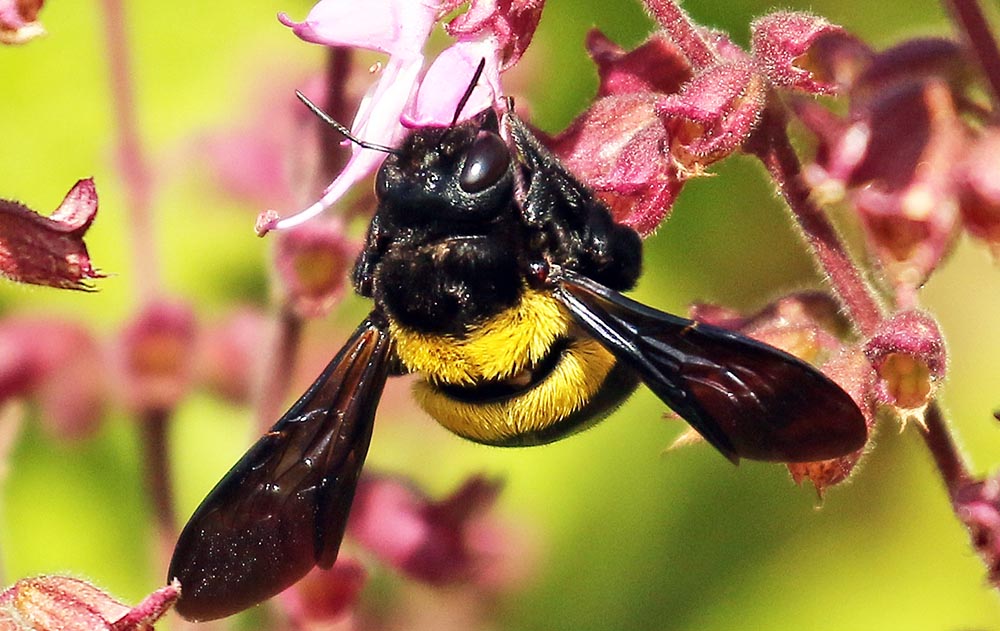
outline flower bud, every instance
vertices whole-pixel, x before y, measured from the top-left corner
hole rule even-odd
[[[261,350],[267,343],[268,322],[266,316],[258,310],[244,308],[231,313],[223,320],[213,325],[202,335],[197,370],[200,381],[210,389],[234,403],[247,404],[252,399]]]
[[[987,242],[993,251],[995,257],[1000,258],[1000,176],[1000,129],[991,127],[975,142],[959,169],[959,205],[964,227],[974,236]]]
[[[102,370],[103,358],[97,341],[87,329],[73,322],[33,317],[29,318],[13,316],[0,321],[0,400],[15,398],[34,397],[41,409],[40,419],[53,436],[72,440],[88,436],[96,427],[100,419],[107,394],[106,372]]]
[[[548,145],[575,175],[579,177],[609,205],[616,221],[630,226],[642,234],[649,234],[665,219],[683,184],[678,168],[667,151],[669,140],[666,129],[654,110],[657,94],[648,92],[610,95],[599,99],[566,130]]]
[[[879,402],[893,407],[909,416],[918,416],[934,396],[937,388],[945,376],[947,366],[945,345],[936,321],[928,314],[915,310],[899,312],[881,324],[876,332],[865,344],[864,352],[876,372],[875,394]]]
[[[672,156],[688,170],[695,172],[735,152],[747,140],[759,121],[767,98],[768,83],[749,60],[720,63],[696,75],[675,94],[666,95],[657,102],[656,109],[669,131]]]
[[[347,238],[340,223],[313,221],[282,233],[276,252],[276,266],[280,290],[285,303],[290,306],[299,317],[306,318],[323,317],[343,297],[347,283],[347,278],[357,250],[356,245]]]
[[[177,583],[156,590],[134,608],[128,607],[86,581],[64,576],[41,576],[21,580],[0,594],[0,629],[7,631],[151,631],[154,622],[170,609],[181,593]]]
[[[362,479],[358,487],[348,527],[353,538],[386,562],[414,578],[432,584],[448,584],[477,577],[482,570],[481,565],[487,560],[476,554],[473,522],[494,504],[500,489],[500,484],[481,477],[472,477],[451,495],[439,501],[431,500],[410,486],[396,479],[367,477]]]
[[[586,44],[589,54],[597,66],[600,82],[598,97],[647,92],[656,92],[666,94],[677,92],[691,77],[690,63],[676,45],[668,38],[661,34],[655,34],[645,43],[630,51],[626,51],[615,44],[595,28],[588,34]]]
[[[834,77],[824,73],[827,68],[822,59],[813,59],[811,55],[814,43],[823,38],[835,38],[842,39],[848,37],[841,27],[832,24],[823,18],[805,13],[791,12],[775,12],[754,21],[752,25],[752,55],[760,68],[774,86],[793,88],[813,94],[827,94],[835,92],[837,88]],[[829,49],[820,47],[823,52]]]
[[[44,217],[18,202],[0,199],[0,274],[15,281],[67,289],[88,290],[93,288],[88,281],[105,276],[93,267],[83,238],[96,216],[98,205],[97,193],[92,178],[77,182],[51,216]]]
[[[125,400],[132,409],[143,411],[167,410],[173,408],[186,391],[190,383],[195,348],[196,326],[194,315],[187,305],[159,302],[147,305],[123,331],[120,346]]]
[[[23,44],[35,38],[45,34],[45,30],[37,19],[37,15],[43,4],[44,0],[0,0],[0,44]]]
[[[367,572],[360,562],[341,553],[332,567],[328,569],[314,568],[303,578],[279,595],[280,604],[295,624],[295,628],[300,629],[323,628],[347,616],[356,603],[367,581]]]
[[[872,371],[863,353],[855,346],[846,346],[841,340],[850,334],[850,325],[840,312],[837,302],[828,294],[820,292],[802,292],[782,297],[752,316],[742,317],[735,311],[709,305],[698,305],[692,310],[693,318],[737,330],[751,337],[772,345],[815,365],[822,367],[822,372],[847,392],[859,406],[865,418],[869,433],[874,425],[874,414],[866,396],[870,389]],[[847,479],[864,453],[863,449],[841,457],[822,461],[787,464],[789,471],[797,484],[809,479],[814,486],[821,497],[826,489]],[[688,432],[680,436],[671,448],[694,442]]]
[[[871,389],[872,370],[863,353],[856,346],[846,348],[837,356],[823,365],[823,372],[841,387],[855,400],[862,412],[870,436],[874,426],[875,420],[874,410],[868,395]],[[865,452],[863,448],[857,451],[838,458],[806,463],[789,463],[787,467],[794,481],[799,485],[806,479],[812,483],[821,499],[827,489],[848,479]]]

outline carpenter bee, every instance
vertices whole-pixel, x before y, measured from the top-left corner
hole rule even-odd
[[[661,312],[623,296],[640,276],[642,243],[636,231],[614,222],[607,207],[548,151],[508,106],[505,112],[492,108],[452,126],[416,128],[399,148],[380,148],[388,154],[376,177],[377,207],[352,276],[357,293],[372,300],[373,309],[313,384],[207,495],[180,535],[168,573],[184,588],[177,610],[189,619],[215,619],[243,610],[285,589],[315,566],[328,567],[336,560],[358,478],[369,446],[376,408],[388,375],[419,373],[414,395],[420,406],[449,430],[472,441],[497,446],[537,445],[556,441],[591,425],[609,414],[642,382],[729,460],[812,461],[838,457],[862,448],[868,434],[863,416],[851,397],[818,370],[789,354],[734,332]]]

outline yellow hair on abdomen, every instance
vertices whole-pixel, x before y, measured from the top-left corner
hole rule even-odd
[[[546,429],[581,410],[592,401],[615,364],[614,356],[593,339],[576,339],[564,350],[556,367],[548,377],[536,386],[513,398],[498,402],[478,403],[456,400],[426,381],[419,381],[414,388],[415,398],[420,406],[446,428],[459,435],[480,442],[499,443]]]
[[[422,373],[433,382],[461,385],[469,385],[486,380],[496,380],[510,377],[543,359],[557,339],[565,336],[569,328],[570,316],[563,306],[550,294],[526,289],[517,305],[498,314],[473,327],[463,336],[432,334],[413,331],[390,321],[390,331],[396,345],[396,354],[409,371]]]

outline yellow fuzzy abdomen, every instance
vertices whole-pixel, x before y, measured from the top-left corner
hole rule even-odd
[[[398,357],[410,371],[422,373],[434,382],[461,385],[470,385],[486,380],[504,379],[514,375],[542,359],[556,341],[568,333],[570,316],[563,306],[551,295],[526,289],[519,304],[487,320],[470,330],[463,337],[417,332],[390,322],[390,330],[395,342]]]
[[[390,323],[398,356],[409,371],[423,373],[424,379],[416,384],[414,394],[419,405],[446,428],[464,437],[480,442],[495,444],[530,443],[521,439],[546,430],[585,409],[601,389],[615,364],[615,358],[594,339],[570,336],[571,316],[551,294],[526,290],[519,304],[481,323],[461,337],[420,333]],[[542,381],[509,397],[483,401],[461,399],[450,395],[439,387],[444,384],[471,387],[488,382],[508,379],[542,362],[560,339],[565,342],[552,369]]]

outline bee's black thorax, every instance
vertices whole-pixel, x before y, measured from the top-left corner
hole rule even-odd
[[[376,187],[379,204],[353,275],[359,294],[372,298],[397,324],[419,332],[460,335],[476,324],[519,303],[530,268],[538,263],[568,267],[617,289],[630,289],[639,274],[642,244],[634,231],[614,223],[606,207],[588,192],[581,196],[578,184],[563,186],[560,179],[570,177],[557,162],[532,163],[514,155],[500,136],[497,115],[490,109],[470,120],[450,128],[423,128],[414,131],[395,155],[389,155],[378,173]],[[510,130],[518,145],[522,122],[516,121]]]

